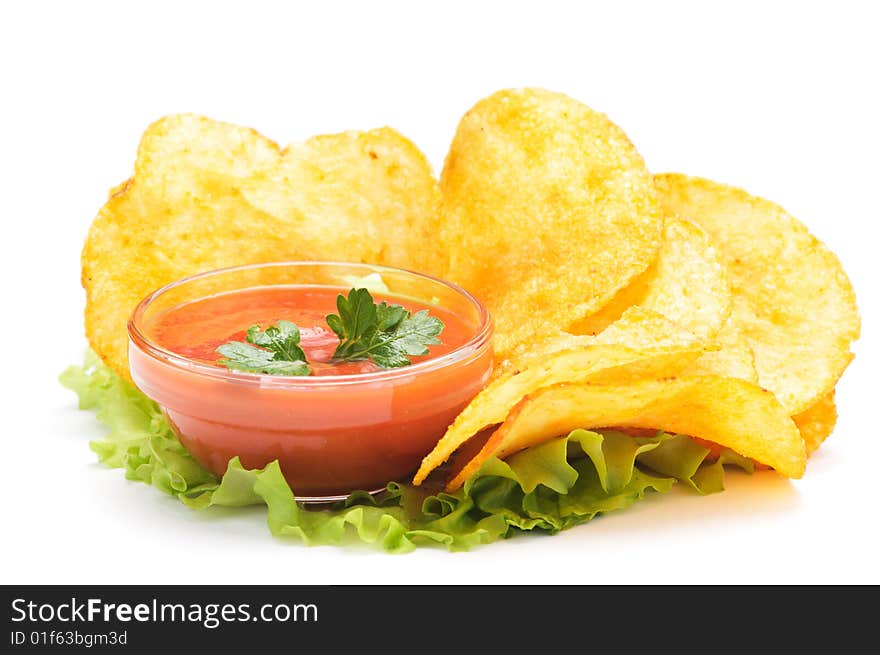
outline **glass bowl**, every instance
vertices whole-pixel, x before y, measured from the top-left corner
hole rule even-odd
[[[342,499],[354,490],[379,491],[390,481],[407,481],[459,413],[489,380],[493,364],[491,318],[486,308],[472,295],[451,283],[416,272],[376,265],[333,262],[278,262],[219,269],[188,277],[159,288],[139,303],[128,324],[130,372],[136,387],[160,405],[183,445],[204,466],[220,477],[226,470],[229,460],[238,455],[245,468],[260,468],[277,459],[298,501],[325,502]],[[148,336],[150,322],[169,309],[213,295],[264,286],[328,286],[343,292],[378,275],[388,290],[381,295],[413,300],[450,310],[472,328],[472,335],[463,345],[443,355],[404,367],[350,375],[278,376],[240,372],[190,359],[163,347]]]

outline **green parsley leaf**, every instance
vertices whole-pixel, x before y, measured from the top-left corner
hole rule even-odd
[[[341,293],[337,299],[338,314],[327,315],[327,323],[340,339],[340,343],[333,355],[336,361],[352,361],[369,359],[382,368],[395,368],[412,364],[409,357],[428,354],[428,346],[442,343],[437,337],[445,326],[437,317],[430,316],[427,310],[422,310],[413,315],[403,307],[386,303],[376,304],[367,288],[350,289],[347,299]]]
[[[275,326],[270,326],[264,331],[257,325],[252,325],[247,331],[247,343],[236,341],[221,345],[216,350],[224,357],[217,362],[231,369],[240,371],[276,375],[289,375],[306,376],[311,374],[311,370],[307,363],[305,354],[299,345],[300,339],[300,332],[297,326],[291,322],[282,320]]]
[[[265,331],[261,331],[259,325],[252,325],[247,331],[247,341],[252,344],[263,347],[275,353],[275,359],[291,361],[306,361],[306,355],[299,345],[300,341],[300,332],[297,326],[290,321],[280,320],[277,325],[268,327]]]

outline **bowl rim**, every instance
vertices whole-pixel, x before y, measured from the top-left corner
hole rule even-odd
[[[181,369],[204,376],[262,388],[311,388],[328,386],[368,384],[426,373],[446,368],[480,352],[485,346],[490,345],[494,329],[494,321],[488,309],[477,297],[458,285],[440,278],[409,269],[369,263],[322,260],[292,260],[263,262],[211,269],[178,279],[160,287],[143,298],[136,306],[127,323],[130,347],[137,347],[147,355]],[[477,309],[480,321],[476,333],[465,343],[446,354],[407,366],[365,373],[313,376],[283,376],[236,371],[199,362],[161,346],[146,335],[141,327],[141,322],[146,311],[153,302],[169,291],[200,279],[241,271],[277,267],[319,267],[363,268],[367,273],[386,273],[405,274],[443,285],[464,298]],[[258,287],[278,285],[254,285]]]

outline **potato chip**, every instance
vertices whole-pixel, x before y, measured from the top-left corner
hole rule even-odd
[[[630,428],[660,430],[693,436],[730,448],[736,452],[773,468],[787,477],[797,478],[803,475],[806,457],[803,439],[785,409],[770,392],[746,381],[715,376],[636,380],[624,385],[609,385],[589,383],[559,384],[547,387],[524,398],[488,440],[482,450],[447,484],[447,490],[455,490],[491,456],[503,458],[526,448],[581,428]]]
[[[690,346],[700,343],[709,348],[708,342],[698,337],[692,332],[659,312],[640,306],[635,306],[626,310],[621,317],[600,333],[591,337],[598,344],[621,345],[637,349]]]
[[[706,351],[691,365],[686,368],[685,373],[690,376],[705,375],[715,375],[736,378],[758,384],[758,376],[755,364],[753,351],[743,338],[736,323],[728,319],[713,339],[718,348]]]
[[[591,336],[599,334],[621,317],[622,313],[629,308],[637,306],[644,301],[649,287],[656,278],[660,256],[659,251],[657,257],[645,271],[634,278],[631,283],[619,291],[599,310],[587,316],[572,323],[568,328],[570,332],[579,335]]]
[[[644,161],[621,130],[604,115],[562,94],[538,89],[503,90],[477,103],[460,122],[445,163],[440,182],[443,198],[438,231],[449,257],[444,276],[482,298],[496,319],[495,351],[501,361],[520,343],[558,329],[598,310],[652,263],[659,245],[663,220]]]
[[[668,173],[655,178],[666,211],[694,221],[708,233],[727,266],[734,293],[732,319],[753,351],[760,384],[774,393],[791,414],[802,412],[831,390],[851,360],[850,343],[859,336],[860,322],[853,289],[836,256],[810,233],[807,228],[777,205],[738,189],[703,179]]]
[[[93,222],[82,254],[83,284],[87,292],[86,331],[92,347],[111,368],[128,378],[126,322],[138,301],[158,287],[191,274],[225,266],[281,260],[320,259],[378,263],[430,270],[432,242],[425,238],[435,221],[440,189],[423,154],[409,141],[390,128],[319,136],[284,150],[252,130],[188,114],[165,117],[147,128],[140,145],[133,178],[115,191]]]
[[[628,306],[635,305],[659,313],[700,337],[712,337],[721,328],[731,311],[731,291],[725,267],[705,232],[695,224],[688,221],[673,218],[667,220],[657,258],[645,274],[641,275],[598,313],[575,323],[569,330],[579,334],[597,334],[618,318]]]
[[[804,411],[794,416],[793,419],[805,442],[807,455],[811,454],[817,450],[834,429],[838,417],[835,401],[835,391],[832,390]]]
[[[512,409],[527,395],[549,385],[587,381],[618,383],[654,376],[673,375],[697,358],[704,349],[701,342],[695,341],[687,345],[658,347],[637,350],[618,345],[590,345],[554,352],[540,359],[532,359],[521,371],[504,375],[496,379],[478,394],[456,419],[432,451],[424,459],[414,479],[414,484],[419,485],[432,470],[443,463],[466,441],[485,428],[504,421]]]
[[[521,369],[531,361],[543,358],[554,352],[596,345],[619,345],[636,350],[670,347],[693,346],[702,343],[706,348],[717,349],[715,345],[704,342],[691,332],[685,329],[658,313],[638,306],[627,308],[623,315],[598,335],[577,335],[562,331],[546,336],[538,344],[530,343],[520,344],[511,354],[508,371]]]

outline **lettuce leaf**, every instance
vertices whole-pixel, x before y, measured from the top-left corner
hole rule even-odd
[[[723,490],[724,465],[732,464],[751,472],[752,462],[728,450],[716,458],[709,458],[710,451],[685,436],[659,433],[651,437],[635,437],[611,430],[594,431],[580,430],[512,455],[504,461],[492,457],[456,493],[433,492],[404,483],[392,482],[378,495],[356,492],[343,502],[317,507],[297,502],[276,461],[261,469],[246,470],[235,457],[221,480],[198,464],[179,441],[158,406],[88,352],[84,365],[70,367],[60,375],[60,382],[77,393],[81,409],[94,411],[109,432],[89,446],[106,466],[125,469],[126,478],[150,484],[199,511],[214,506],[234,507],[265,504],[268,528],[274,536],[296,538],[307,544],[339,544],[363,541],[393,553],[408,552],[421,545],[441,546],[455,552],[532,530],[554,533],[588,521],[600,514],[629,507],[650,492],[667,493],[679,480],[698,493],[713,493]]]

